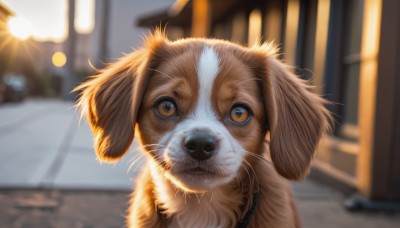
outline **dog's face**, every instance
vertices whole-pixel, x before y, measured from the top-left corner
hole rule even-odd
[[[163,174],[177,186],[187,191],[204,191],[229,183],[259,155],[263,152],[263,142],[268,129],[271,133],[270,152],[277,171],[283,176],[290,179],[300,179],[305,173],[317,143],[326,126],[326,111],[321,104],[322,100],[308,91],[306,85],[287,70],[283,64],[276,60],[271,51],[266,45],[249,49],[227,42],[202,39],[193,39],[171,42],[159,34],[149,37],[146,47],[126,57],[102,72],[95,78],[79,87],[83,91],[79,105],[88,110],[88,118],[95,136],[95,147],[99,158],[109,161],[117,159],[127,151],[134,137],[135,126],[142,145],[152,159],[152,168],[161,170]]]
[[[256,79],[250,67],[234,55],[233,51],[227,47],[220,45],[213,46],[206,42],[189,42],[190,46],[185,52],[172,56],[156,68],[144,94],[138,120],[138,126],[141,140],[170,180],[178,186],[187,190],[206,190],[230,182],[236,175],[244,159],[251,153],[258,153],[266,131],[266,117],[261,92]]]

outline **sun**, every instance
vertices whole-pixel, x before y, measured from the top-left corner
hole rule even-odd
[[[29,38],[32,34],[33,30],[32,29],[32,25],[29,21],[22,17],[11,17],[8,21],[7,23],[9,31],[13,36],[20,40],[25,40]]]

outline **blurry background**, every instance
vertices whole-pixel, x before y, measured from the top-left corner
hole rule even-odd
[[[271,41],[281,49],[281,60],[293,66],[298,76],[312,81],[313,91],[333,102],[328,106],[335,119],[332,133],[322,140],[314,160],[310,178],[293,186],[305,227],[319,227],[323,224],[330,227],[380,226],[385,227],[396,227],[400,225],[399,215],[386,215],[400,210],[400,89],[400,77],[396,76],[400,69],[400,1],[396,0],[187,0],[156,0],[146,1],[110,0],[2,0],[0,6],[0,200],[5,199],[15,211],[0,206],[0,224],[18,226],[26,221],[49,216],[55,227],[68,210],[76,224],[66,218],[65,224],[75,226],[91,224],[96,216],[115,218],[115,222],[108,225],[123,224],[124,205],[127,200],[126,194],[138,169],[136,163],[129,169],[135,158],[141,159],[135,149],[118,165],[98,165],[91,147],[91,134],[84,120],[79,126],[73,107],[76,94],[70,94],[71,89],[93,72],[93,67],[100,68],[140,46],[148,31],[161,26],[172,40],[191,36],[220,38],[250,46],[260,42]],[[97,213],[78,217],[76,208],[61,203],[65,197],[76,197],[77,201],[88,199],[83,190],[97,202],[113,203],[121,207],[117,217],[113,214],[101,213],[101,205],[96,206]],[[343,209],[343,201],[348,210],[361,209],[379,211],[373,215],[350,214]],[[22,217],[19,208],[31,209],[28,217]],[[88,202],[81,209],[84,214],[91,210]],[[39,208],[40,214],[32,213]]]

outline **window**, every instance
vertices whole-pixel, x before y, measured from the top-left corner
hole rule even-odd
[[[335,135],[354,142],[358,141],[358,104],[360,61],[362,18],[363,0],[342,0],[338,1],[331,1],[331,7],[328,44],[327,57],[325,73],[325,97],[336,104],[329,107],[330,110],[334,115],[336,126],[334,127]]]
[[[344,46],[344,55],[342,60],[343,70],[343,101],[344,107],[341,115],[343,119],[342,125],[338,133],[342,137],[352,140],[357,140],[358,136],[358,109],[359,87],[360,63],[361,40],[362,20],[362,13],[363,5],[361,0],[357,0],[346,1],[346,5],[348,22],[345,26],[344,31],[344,37],[345,41]]]

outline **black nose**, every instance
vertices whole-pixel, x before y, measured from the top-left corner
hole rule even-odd
[[[185,138],[184,145],[188,154],[193,158],[199,160],[205,160],[211,157],[217,145],[217,140],[214,136],[208,135],[190,135],[186,139]]]

